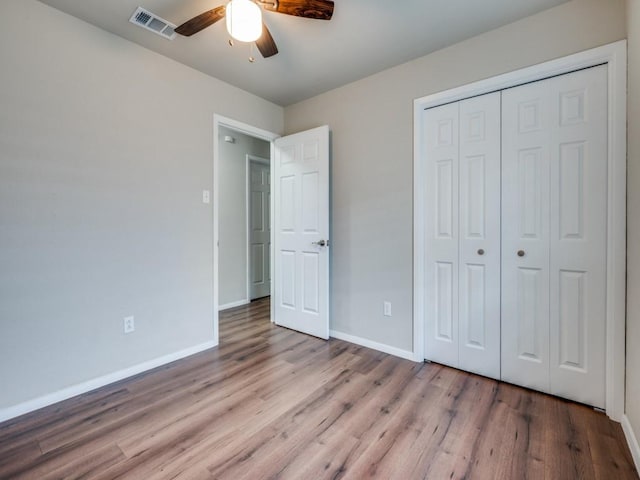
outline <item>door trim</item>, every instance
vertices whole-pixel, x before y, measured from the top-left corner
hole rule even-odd
[[[270,163],[273,163],[274,155],[274,141],[279,135],[227,117],[213,113],[213,142],[212,177],[213,192],[212,196],[213,208],[212,216],[213,228],[213,286],[213,310],[212,315],[213,319],[214,341],[215,346],[219,344],[219,277],[218,273],[219,267],[219,251],[218,247],[219,237],[219,146],[219,127],[226,127],[247,135],[264,140],[270,143]],[[274,307],[272,301],[270,318],[273,323],[274,317]],[[273,228],[271,238],[271,251],[269,255],[273,256]],[[270,203],[270,214],[273,219],[273,198]],[[274,293],[274,285],[272,281],[271,286],[271,297]],[[273,263],[271,263],[271,276],[273,279]],[[273,183],[273,169],[271,169],[271,183]]]
[[[572,55],[423,97],[414,100],[414,155],[413,172],[414,190],[413,207],[414,217],[413,288],[414,292],[413,317],[413,352],[415,361],[424,361],[424,322],[425,302],[424,255],[425,233],[423,201],[426,193],[420,180],[424,174],[425,164],[422,129],[422,113],[425,109],[505,89],[586,68],[604,64],[608,67],[608,180],[607,255],[606,358],[606,414],[614,420],[621,421],[624,412],[626,256],[626,105],[627,71],[626,58],[627,52],[626,39]]]
[[[250,170],[252,162],[268,165],[271,171],[271,163],[270,159],[257,156],[250,154],[246,154],[245,174],[246,186],[246,198],[245,202],[246,210],[245,212],[246,216],[246,278],[247,278],[246,293],[247,303],[251,302],[251,259],[251,213],[250,209],[251,183]],[[271,266],[271,257],[268,264]],[[271,201],[270,203],[270,212],[271,210]],[[271,248],[270,250],[270,257],[271,255]]]

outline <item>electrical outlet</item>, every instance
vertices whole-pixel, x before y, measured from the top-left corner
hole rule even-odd
[[[135,329],[134,316],[133,316],[124,317],[123,325],[124,327],[124,332],[125,334],[134,332]]]
[[[208,190],[203,190],[202,195],[202,202],[205,204],[209,204],[210,202],[210,191]]]
[[[383,308],[384,316],[392,317],[391,302],[387,301],[384,301],[383,306]]]

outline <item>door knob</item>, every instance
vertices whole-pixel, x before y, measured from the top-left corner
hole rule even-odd
[[[517,254],[519,257],[523,257],[525,255],[525,251],[523,250],[519,250],[517,253]]]
[[[479,249],[477,252],[477,254],[481,256],[484,255],[485,252],[484,249]]]
[[[316,245],[321,247],[328,246],[329,244],[329,242],[322,239],[316,242],[312,242],[313,245]]]

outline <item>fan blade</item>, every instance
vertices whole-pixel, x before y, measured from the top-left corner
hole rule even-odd
[[[278,49],[273,38],[265,24],[263,22],[263,29],[261,37],[256,41],[256,45],[263,57],[267,58],[277,54],[278,53]]]
[[[203,13],[187,21],[175,29],[175,32],[184,36],[191,36],[212,25],[223,18],[225,15],[225,6],[220,6]]]
[[[334,2],[331,0],[279,0],[275,1],[275,8],[270,5],[269,0],[258,1],[263,4],[266,9],[280,13],[296,16],[314,19],[331,20],[334,9]]]

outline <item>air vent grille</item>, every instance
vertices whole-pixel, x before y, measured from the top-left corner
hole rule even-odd
[[[136,15],[135,16],[135,22],[143,25],[147,25],[149,21],[153,18],[150,14],[144,11],[138,11]]]
[[[176,35],[175,30],[176,26],[143,8],[139,6],[130,18],[130,22],[144,28],[165,38],[170,40],[174,39]]]

